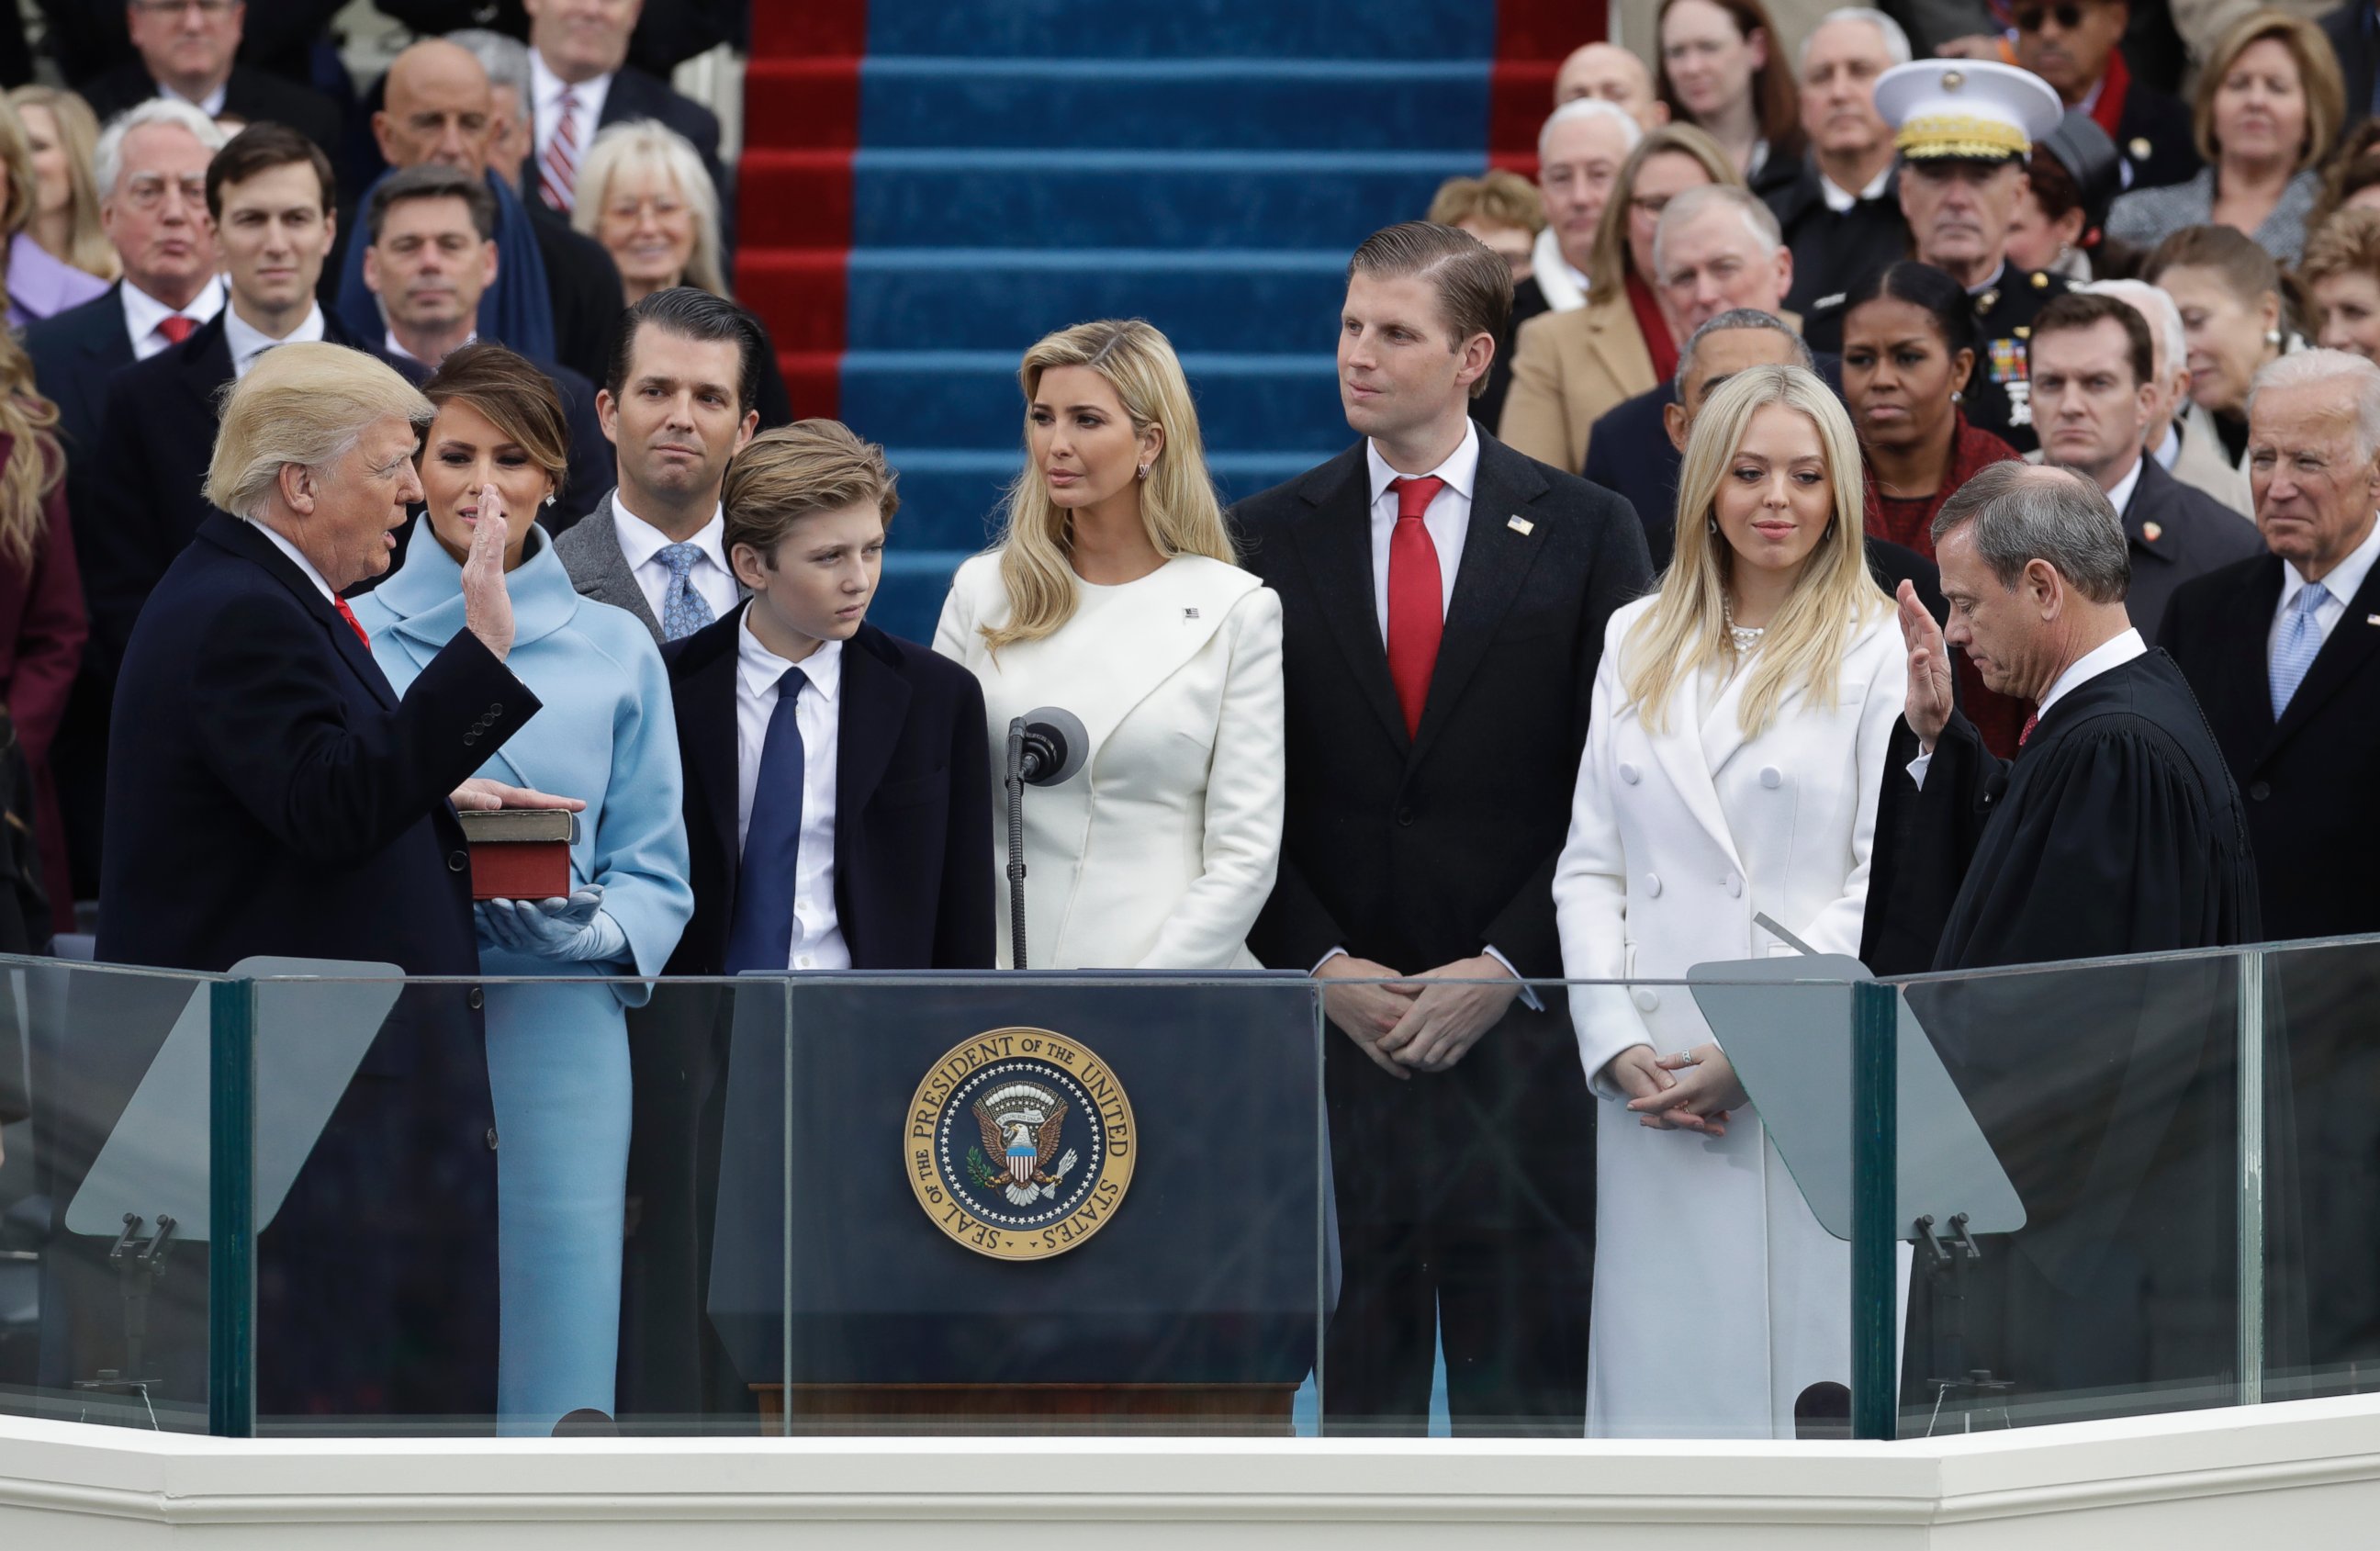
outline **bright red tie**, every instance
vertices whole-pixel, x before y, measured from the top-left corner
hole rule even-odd
[[[363,644],[368,651],[370,647],[370,637],[345,600],[334,597],[334,603],[336,611]]]
[[[156,325],[157,332],[164,335],[171,345],[179,345],[186,341],[198,325],[196,321],[187,316],[176,313],[168,315]]]
[[[1398,516],[1390,538],[1387,596],[1387,656],[1390,674],[1410,735],[1417,735],[1443,628],[1443,591],[1439,559],[1424,522],[1425,512],[1446,481],[1434,476],[1399,479],[1390,482],[1398,498]]]
[[[2023,746],[2038,724],[2039,713],[2037,709],[2030,713],[2020,730],[2019,743],[2020,749]]]

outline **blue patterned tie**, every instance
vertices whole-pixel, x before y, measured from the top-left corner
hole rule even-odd
[[[692,634],[713,622],[714,611],[701,594],[691,586],[689,579],[691,569],[704,555],[699,546],[689,542],[668,545],[656,553],[672,576],[664,594],[662,614],[664,640],[674,641]]]
[[[2323,643],[2315,615],[2330,596],[2320,582],[2307,584],[2293,600],[2274,648],[2269,672],[2269,679],[2274,717],[2277,722],[2311,667]]]
[[[794,926],[796,872],[803,808],[805,750],[795,713],[797,697],[808,682],[801,669],[793,666],[778,680],[778,699],[768,722],[742,854],[737,890],[724,967],[730,975],[747,970],[784,970],[788,963]]]

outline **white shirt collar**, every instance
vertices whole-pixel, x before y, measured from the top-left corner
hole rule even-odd
[[[2137,628],[2128,628],[2070,665],[2058,678],[2037,706],[2036,717],[2045,717],[2057,701],[2089,680],[2145,654],[2147,648]]]
[[[296,564],[300,571],[325,597],[335,604],[336,594],[318,570],[288,539],[265,523],[250,518],[246,520],[271,543]]]
[[[540,54],[531,48],[532,110],[538,123],[550,126],[557,118],[559,101],[565,92],[575,92],[582,114],[580,139],[582,150],[592,139],[593,126],[599,123],[608,92],[617,72],[609,72],[575,84],[565,81],[549,67]]]
[[[2147,461],[2145,454],[2135,456],[2131,468],[2116,485],[2106,492],[2108,500],[2120,519],[2126,512],[2141,477],[2143,464]]]
[[[153,334],[162,321],[177,310],[154,298],[128,278],[121,283],[119,292],[128,333],[138,352],[141,344]],[[220,275],[211,279],[191,302],[177,311],[200,323],[211,321],[224,305],[225,290]]]
[[[2170,472],[2178,459],[2181,447],[2181,439],[2178,420],[2168,420],[2164,440],[2153,454],[2161,467]]]
[[[309,315],[285,336],[275,338],[250,325],[242,318],[236,305],[227,306],[224,313],[225,339],[233,359],[236,377],[244,377],[256,359],[267,350],[283,344],[321,342],[325,336],[326,322],[318,302],[310,308]]]
[[[163,83],[158,84],[157,95],[160,99],[188,103],[212,119],[221,117],[225,111],[229,79],[227,75],[225,80],[218,85],[203,98],[195,100],[186,98]]]
[[[1479,446],[1475,422],[1465,416],[1463,438],[1456,449],[1429,474],[1441,479],[1468,503],[1473,495],[1479,456]],[[1378,503],[1391,481],[1405,477],[1388,464],[1374,442],[1366,438],[1366,450],[1372,503]]]
[[[1893,170],[1891,163],[1888,163],[1857,194],[1841,189],[1822,170],[1818,175],[1821,194],[1828,210],[1839,214],[1848,212],[1859,202],[1881,198]]]
[[[2354,550],[2321,580],[2330,597],[2343,607],[2352,600],[2380,556],[2380,521],[2376,521],[2373,528]],[[2308,584],[2294,562],[2285,561],[2283,586],[2279,602],[2281,612],[2286,612],[2298,593]]]
[[[612,496],[615,528],[623,553],[632,571],[652,561],[659,551],[675,542],[656,527],[636,515],[625,504],[622,494],[615,489]],[[723,548],[723,508],[715,508],[713,515],[705,526],[685,541],[695,544],[725,573],[732,575]]]
[[[751,610],[747,608],[737,630],[739,679],[747,691],[758,697],[772,694],[788,667],[800,667],[808,682],[808,692],[820,697],[824,703],[832,704],[839,691],[842,640],[821,639],[816,650],[799,662],[790,662],[761,644],[751,625]]]
[[[398,357],[422,365],[431,365],[412,354],[400,341],[392,329],[384,331],[384,348],[386,352]],[[457,349],[461,348],[476,342],[477,337],[475,329]]]

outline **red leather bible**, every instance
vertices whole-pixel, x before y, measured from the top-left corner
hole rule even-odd
[[[469,850],[473,899],[539,900],[568,896],[570,890],[570,848],[577,836],[577,814],[559,809],[517,808],[457,813]]]

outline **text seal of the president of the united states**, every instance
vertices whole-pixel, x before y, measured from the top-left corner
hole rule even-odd
[[[1134,1168],[1137,1139],[1132,1108],[1118,1077],[1097,1054],[1070,1037],[1039,1028],[1008,1027],[984,1032],[950,1049],[929,1072],[913,1097],[905,1131],[905,1170],[922,1208],[948,1236],[977,1253],[1005,1260],[1037,1260],[1078,1247],[1110,1220],[1123,1201]]]

